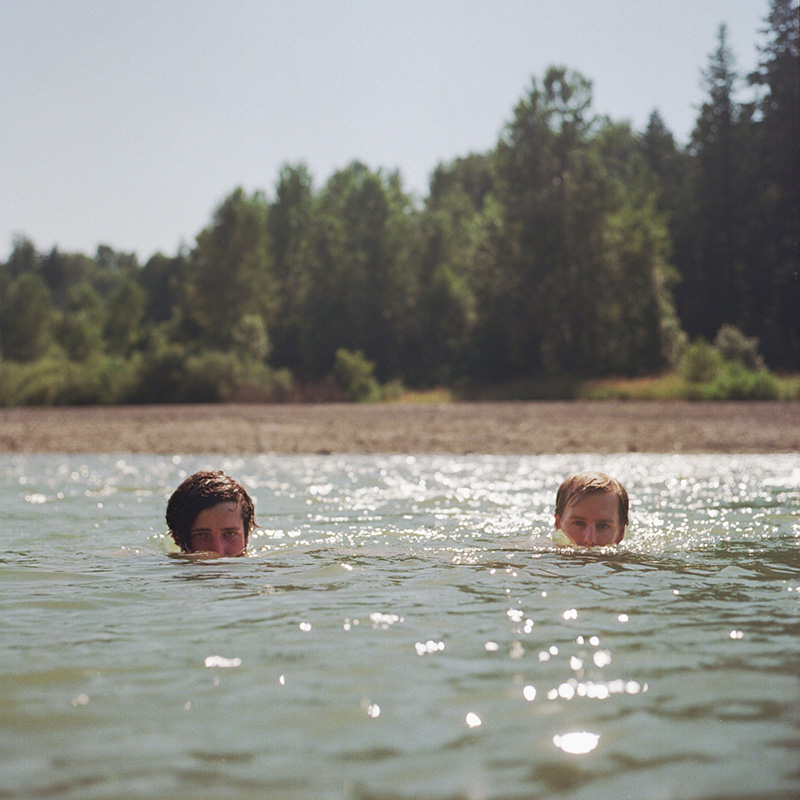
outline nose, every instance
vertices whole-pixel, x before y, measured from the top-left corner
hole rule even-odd
[[[597,541],[595,525],[591,524],[587,526],[585,539],[587,545],[595,545]]]

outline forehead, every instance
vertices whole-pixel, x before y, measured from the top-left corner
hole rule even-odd
[[[242,510],[240,501],[232,499],[220,501],[212,506],[206,508],[199,512],[195,518],[192,527],[212,521],[231,521],[242,522]]]
[[[602,490],[588,493],[581,495],[575,495],[569,500],[564,512],[574,516],[581,514],[588,514],[616,519],[619,513],[619,500],[612,492]]]

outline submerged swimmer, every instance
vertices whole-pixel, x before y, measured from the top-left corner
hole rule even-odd
[[[582,472],[569,476],[559,487],[556,498],[555,527],[567,540],[567,544],[582,546],[602,546],[620,543],[623,538],[628,521],[629,498],[624,487],[619,481],[603,473],[595,472]]]
[[[212,553],[223,556],[242,556],[246,549],[249,536],[255,525],[254,504],[247,492],[238,482],[219,471],[200,471],[186,478],[170,497],[166,511],[166,519],[171,536],[183,553]]]

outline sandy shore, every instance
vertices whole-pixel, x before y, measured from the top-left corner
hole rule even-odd
[[[757,453],[800,452],[800,403],[718,403],[594,402],[566,402],[379,405],[332,404],[308,405],[197,405],[0,409],[0,452],[86,453],[218,453],[231,455],[261,453],[483,453],[506,454],[661,452]]]

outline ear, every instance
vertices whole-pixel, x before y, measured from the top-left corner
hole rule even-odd
[[[179,538],[174,531],[169,531],[171,537],[174,542],[179,548],[183,552],[187,552],[183,546]]]
[[[559,530],[561,530],[560,516],[557,514],[554,515],[554,520],[555,528]]]
[[[613,544],[617,544],[621,542],[624,537],[625,532],[625,528],[623,525],[621,532]]]

